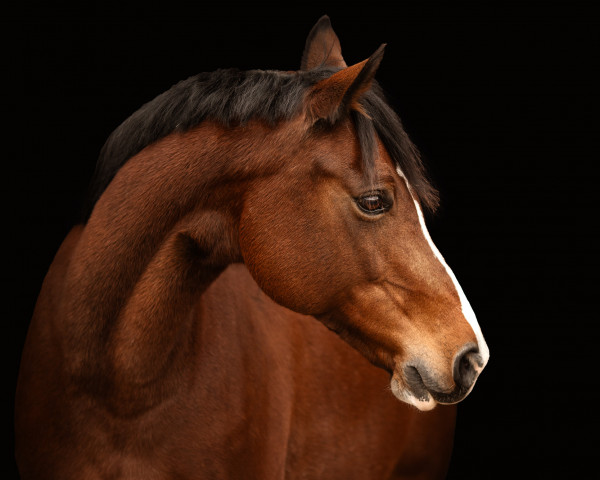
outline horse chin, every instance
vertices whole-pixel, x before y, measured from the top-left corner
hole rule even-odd
[[[401,401],[410,405],[412,405],[421,411],[431,411],[438,403],[428,391],[424,389],[420,389],[416,392],[408,388],[394,375],[391,381],[391,389],[393,394]]]

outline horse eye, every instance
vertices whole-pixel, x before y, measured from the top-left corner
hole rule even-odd
[[[379,193],[370,193],[359,197],[356,201],[361,210],[366,213],[372,215],[377,215],[385,212],[390,208],[390,204],[384,198],[382,194],[378,192]]]

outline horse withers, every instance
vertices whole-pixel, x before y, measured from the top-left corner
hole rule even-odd
[[[438,196],[428,181],[418,154],[373,78],[383,55],[383,45],[369,59],[348,67],[328,18],[324,16],[309,33],[299,72],[219,70],[186,79],[135,112],[109,138],[101,151],[83,219],[64,240],[44,280],[23,352],[16,397],[16,456],[22,479],[43,479],[396,478],[442,478],[448,468],[456,416],[454,405],[469,393],[490,355],[468,300],[426,231],[422,209],[435,210]]]

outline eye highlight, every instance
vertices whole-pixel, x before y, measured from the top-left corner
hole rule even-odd
[[[389,210],[391,206],[391,201],[388,200],[383,192],[376,191],[368,193],[361,196],[356,199],[356,202],[361,211],[369,215],[379,215]]]

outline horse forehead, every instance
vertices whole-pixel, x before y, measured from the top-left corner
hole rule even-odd
[[[336,126],[330,127],[323,127],[322,131],[320,127],[316,127],[318,133],[313,137],[316,145],[320,148],[334,152],[342,152],[352,151],[357,154],[360,150],[360,145],[359,138],[350,120],[346,118],[340,121]]]
[[[379,138],[376,138],[377,147],[375,153],[375,163],[376,167],[383,169],[388,173],[393,174],[393,172],[397,172],[398,167],[396,163],[392,158],[387,150],[384,145]]]

